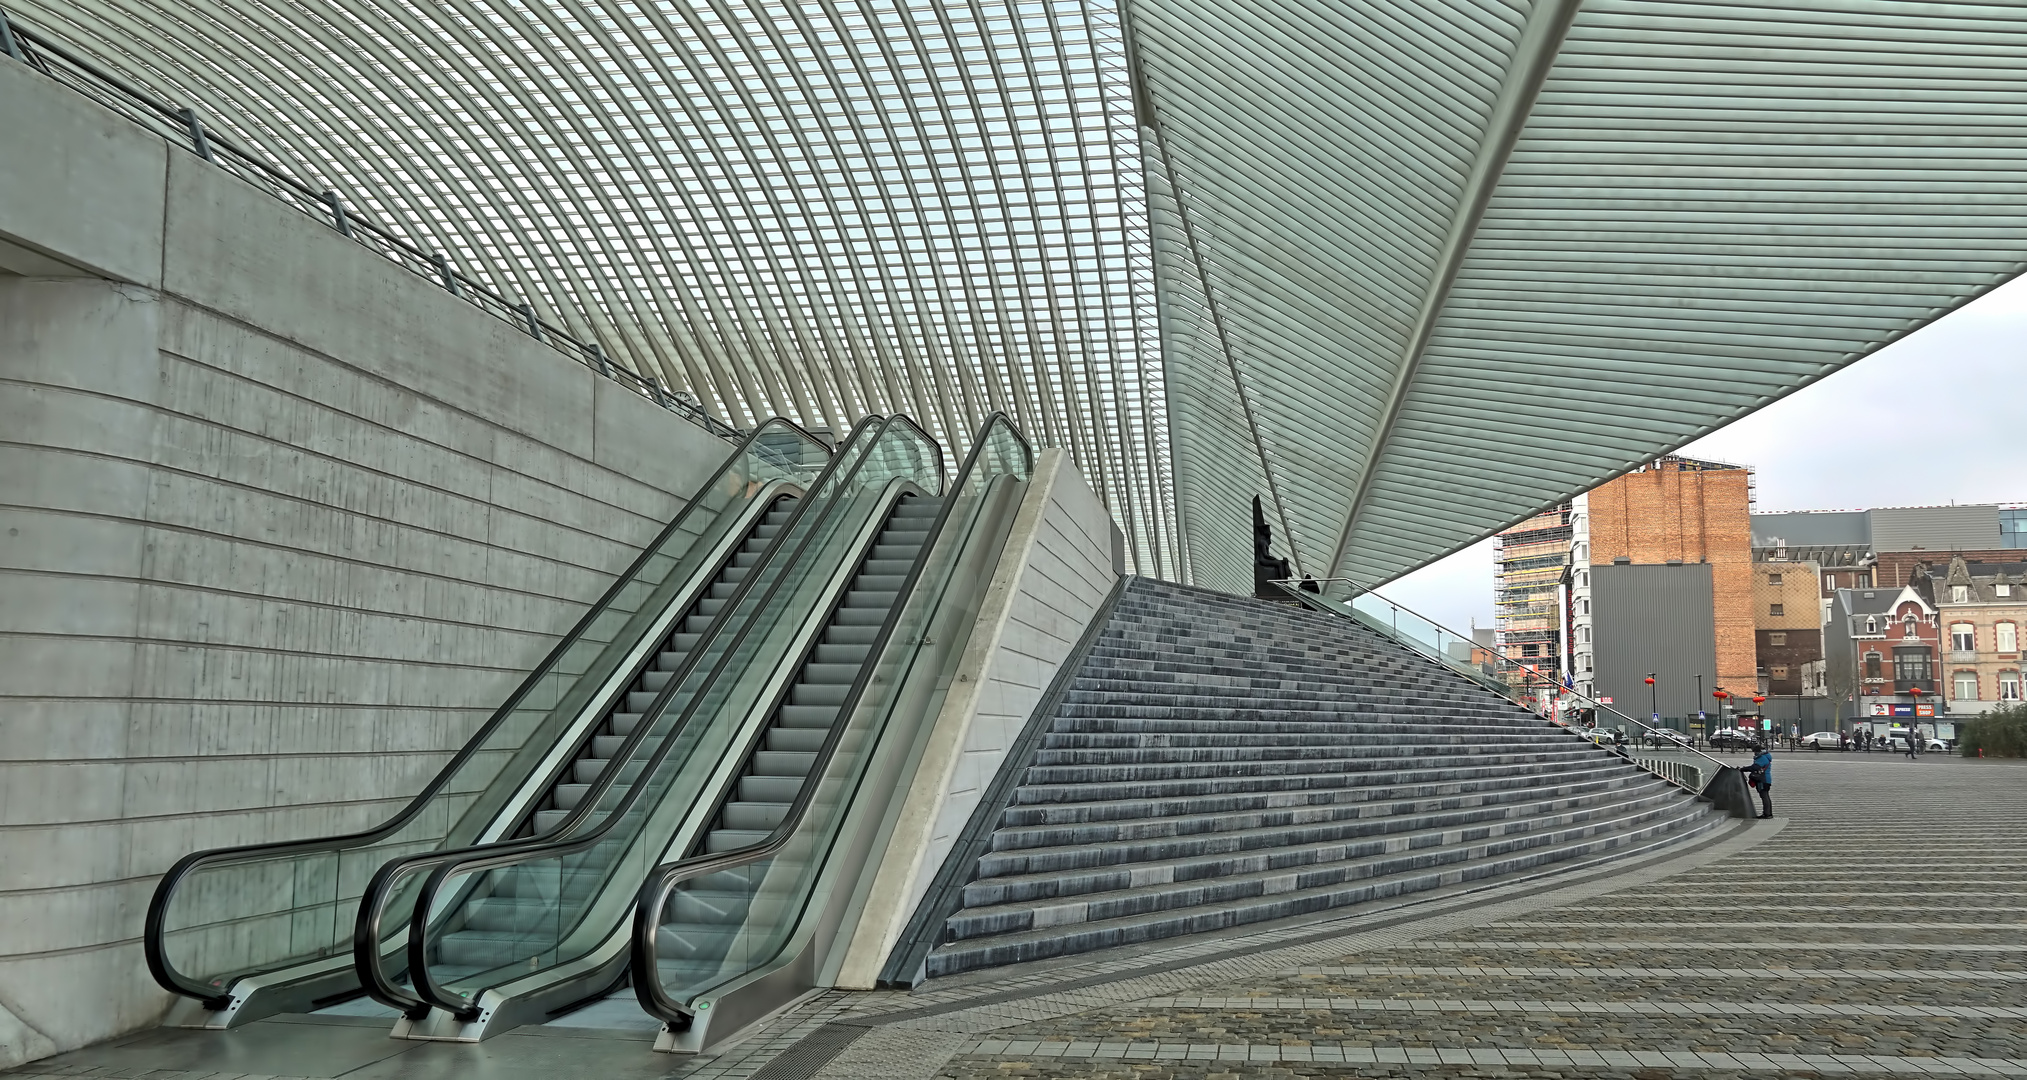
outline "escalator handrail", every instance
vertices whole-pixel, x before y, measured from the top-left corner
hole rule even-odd
[[[467,852],[540,838],[527,838],[522,841],[499,841],[399,856],[382,863],[361,894],[354,922],[353,965],[362,985],[376,1000],[416,1014],[415,1019],[427,1011],[428,1001],[403,988],[383,971],[380,964],[381,923],[395,883],[414,868]],[[597,776],[574,808],[543,836],[553,837],[578,826],[617,781],[618,773],[653,727],[644,718],[654,712],[692,670],[718,632],[721,623],[715,621],[694,648],[690,649],[642,720],[613,753],[608,767]],[[803,500],[764,549],[754,569],[726,600],[726,610],[734,610],[760,575],[759,568],[767,564],[809,507],[809,500]],[[845,457],[833,451],[808,490],[815,491]],[[869,417],[848,436],[847,443],[879,422]]]
[[[378,899],[371,910],[363,900],[355,933],[355,960],[383,991],[392,990],[395,997],[417,999],[412,1007],[420,1011],[433,1004],[465,1022],[476,1017],[477,1005],[438,986],[426,966],[428,916],[444,883],[453,876],[496,869],[522,862],[561,857],[594,847],[627,813],[676,744],[704,698],[698,693],[668,732],[631,787],[601,822],[580,834],[559,840],[551,836],[501,842],[392,860],[377,873],[367,895]],[[417,894],[414,910],[423,916],[410,919],[409,976],[416,994],[405,993],[380,971],[378,907],[398,874],[434,863],[436,867]],[[898,415],[864,420],[852,438],[865,438],[871,446],[892,426],[911,428],[936,454],[936,476],[943,478],[941,448],[913,419]],[[702,684],[711,685],[731,660],[755,621],[747,618]],[[674,676],[644,713],[636,734],[645,732],[682,683]],[[726,624],[721,619],[690,652],[690,657],[701,657]],[[732,610],[761,574],[752,573],[726,605]],[[839,489],[842,495],[869,455],[861,455],[852,465]],[[770,552],[792,532],[792,523],[811,508],[806,503],[770,546]],[[812,537],[806,536],[788,558],[791,566],[801,557]],[[594,788],[580,800],[580,807],[593,806],[602,790]],[[764,607],[783,582],[778,578],[759,602]],[[625,758],[616,754],[606,774],[614,777]],[[820,478],[809,487],[813,496],[826,481]]]
[[[566,633],[487,721],[402,809],[377,827],[334,836],[247,844],[199,850],[177,860],[158,882],[145,915],[143,941],[146,964],[159,985],[173,993],[200,999],[208,1009],[221,1009],[230,1003],[231,996],[190,980],[171,966],[163,946],[164,924],[169,906],[182,882],[201,865],[336,850],[372,844],[400,830],[419,814],[543,679],[554,664],[581,637],[685,521],[702,500],[693,496]],[[794,422],[777,416],[753,429],[697,491],[706,493],[768,433],[786,429],[831,456],[835,450]]]
[[[693,856],[660,865],[651,872],[637,894],[631,932],[630,973],[637,1000],[647,1013],[672,1024],[686,1023],[694,1011],[667,994],[659,978],[655,945],[661,910],[671,892],[684,881],[772,857],[788,844],[809,808],[821,780],[891,638],[909,596],[932,555],[965,480],[972,473],[994,425],[1004,425],[1022,447],[1030,476],[1034,459],[1032,445],[1003,412],[994,412],[982,423],[978,435],[929,530],[923,546],[896,593],[896,601],[885,618],[809,770],[781,821],[760,842],[730,851]],[[749,758],[756,744],[750,740],[745,752]],[[780,697],[768,707],[770,712],[782,703]]]

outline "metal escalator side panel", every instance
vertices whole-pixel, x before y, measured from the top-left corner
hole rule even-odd
[[[143,927],[144,953],[150,972],[160,985],[222,1015],[193,1018],[206,1026],[227,1026],[347,990],[330,972],[351,941],[345,913],[374,868],[390,854],[467,841],[523,783],[533,747],[545,752],[574,713],[570,705],[600,673],[597,666],[613,654],[607,632],[625,624],[628,607],[683,570],[712,521],[749,500],[757,483],[792,476],[807,480],[829,448],[784,420],[756,430],[613,583],[489,719],[403,809],[373,828],[339,835],[211,849],[188,854],[163,875],[151,899]],[[289,971],[298,970],[309,985],[295,993]]]
[[[1032,452],[1003,416],[988,422],[929,532],[928,543],[895,591],[900,601],[882,622],[816,762],[823,775],[805,777],[792,805],[766,841],[730,851],[708,852],[657,868],[636,899],[630,956],[635,993],[647,1011],[669,1022],[659,1048],[698,1050],[811,986],[845,910],[863,891],[862,874],[889,815],[898,808],[905,777],[961,656],[1033,463]],[[869,561],[870,578],[885,569]],[[710,1022],[692,1027],[691,1016]]]
[[[865,521],[896,470],[913,472],[940,486],[940,455],[932,442],[912,453],[885,445],[892,427],[915,432],[909,437],[926,440],[912,425],[887,419],[862,443],[858,431],[838,452],[839,459],[860,453],[857,463],[813,485],[804,521],[814,522],[792,556],[763,572],[777,576],[764,592],[740,600],[753,609],[713,630],[730,638],[718,660],[685,697],[682,714],[671,723],[661,705],[656,723],[670,733],[645,766],[643,777],[593,825],[571,838],[508,843],[446,855],[422,888],[424,897],[458,894],[489,899],[491,884],[468,884],[463,878],[506,871],[541,874],[566,907],[535,936],[519,934],[489,939],[495,951],[486,964],[467,963],[435,946],[444,934],[468,929],[467,912],[432,906],[430,919],[410,921],[409,964],[419,975],[417,990],[440,1008],[468,1020],[488,1010],[481,1002],[498,1000],[490,984],[516,979],[508,995],[523,1009],[569,990],[546,985],[557,980],[595,979],[601,950],[624,964],[624,940],[617,932],[633,886],[667,848],[669,821],[687,819],[689,797],[711,790],[710,775],[753,707],[753,689],[765,684],[744,672],[774,673],[827,584],[823,568],[835,566],[842,553],[806,558],[852,544],[852,523]],[[601,881],[624,874],[632,878],[616,898],[601,887],[564,889],[565,871],[590,873]],[[671,791],[687,796],[668,805],[682,813],[660,808]],[[525,866],[546,860],[556,864],[554,873]],[[607,903],[615,907],[609,919],[602,914]]]

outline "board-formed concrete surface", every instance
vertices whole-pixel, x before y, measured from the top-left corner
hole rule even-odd
[[[731,446],[232,176],[10,61],[0,63],[10,140],[30,151],[0,155],[0,243],[56,260],[31,277],[0,273],[0,1064],[12,1063],[154,1024],[170,1000],[144,973],[139,935],[157,874],[195,848],[340,833],[378,821],[415,792],[723,460]],[[0,250],[0,268],[29,265]]]

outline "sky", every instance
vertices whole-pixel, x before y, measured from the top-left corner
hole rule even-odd
[[[1680,452],[1754,467],[1757,511],[1841,509],[1958,503],[2027,502],[2027,278],[2021,278],[1823,380],[1691,443]],[[1492,578],[1495,541],[1487,540],[1385,586],[1382,594],[1438,623],[1461,629],[1492,626]],[[1879,453],[1884,433],[1895,433],[1889,453]]]

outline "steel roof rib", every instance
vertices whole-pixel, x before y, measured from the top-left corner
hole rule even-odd
[[[1303,570],[1378,584],[1679,445],[1870,353],[2021,272],[2027,244],[2027,24],[2013,3],[1772,0],[319,0],[9,0],[9,10],[216,126],[546,319],[743,424],[777,413],[840,429],[867,411],[903,411],[957,443],[991,410],[1007,409],[1043,444],[1067,448],[1120,523],[1134,569],[1242,591],[1251,588],[1249,497],[1271,503],[1278,547]]]

